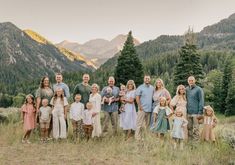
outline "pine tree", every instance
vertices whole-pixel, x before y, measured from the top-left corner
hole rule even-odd
[[[229,83],[231,82],[232,76],[232,66],[231,59],[232,58],[228,57],[225,63],[223,74],[222,84],[221,95],[221,99],[220,112],[224,114],[227,106],[226,104],[226,100],[228,96],[229,88]]]
[[[235,115],[235,81],[233,80],[229,85],[228,92],[226,100],[226,104],[225,109],[226,107],[225,112],[225,116],[228,116]]]
[[[132,32],[130,31],[127,38],[120,56],[118,57],[118,61],[117,65],[115,69],[115,74],[116,84],[119,85],[120,83],[125,84],[126,84],[128,80],[134,80],[136,84],[136,85],[140,85],[143,81],[143,67],[139,59],[135,49],[132,34]]]
[[[174,82],[175,86],[178,86],[180,84],[187,85],[187,79],[189,76],[193,76],[198,80],[203,78],[203,73],[202,66],[200,63],[200,56],[197,50],[196,43],[195,35],[192,30],[189,29],[187,34],[185,36],[185,45],[180,48],[179,54],[180,56],[177,64],[174,71]]]

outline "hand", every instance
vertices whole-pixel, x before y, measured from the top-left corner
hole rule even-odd
[[[142,106],[138,106],[138,110],[141,111],[143,111],[143,107]]]
[[[97,114],[95,111],[93,114],[92,112],[92,117],[96,116]]]
[[[197,118],[198,120],[203,119],[203,115],[198,115]]]

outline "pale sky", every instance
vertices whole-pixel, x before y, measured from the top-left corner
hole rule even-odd
[[[91,39],[102,38],[110,40],[119,34],[126,34],[130,30],[132,30],[134,36],[142,42],[157,38],[159,35],[168,34],[182,35],[187,30],[189,26],[193,27],[195,32],[202,30],[205,26],[213,24],[227,17],[235,12],[235,0],[37,0],[0,0],[0,22],[11,22],[22,29],[32,29],[45,37],[55,43],[65,40],[81,43],[83,43]]]

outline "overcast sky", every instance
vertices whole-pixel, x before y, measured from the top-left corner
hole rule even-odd
[[[195,32],[202,30],[205,26],[213,24],[224,18],[226,18],[233,13],[235,13],[235,0],[37,0],[0,0],[0,22],[4,22],[9,21],[13,23],[21,29],[31,29],[39,33],[54,43],[66,40],[83,43],[91,39],[102,38],[110,40],[119,34],[124,34],[131,30],[133,31],[133,35],[142,42],[155,38],[162,34],[182,34],[187,30],[189,26],[193,27]]]

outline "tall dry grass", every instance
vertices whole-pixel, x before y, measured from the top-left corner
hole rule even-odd
[[[77,164],[111,164],[124,165],[135,164],[139,165],[148,164],[157,164],[192,165],[190,164],[199,165],[206,165],[211,164],[215,165],[226,164],[235,164],[235,151],[231,146],[226,138],[226,132],[233,133],[235,126],[235,117],[225,118],[223,116],[219,116],[220,124],[216,127],[216,132],[218,136],[217,144],[200,143],[196,144],[186,144],[183,151],[179,150],[173,150],[169,133],[166,138],[163,146],[161,146],[157,137],[147,131],[145,134],[145,140],[142,142],[138,142],[133,139],[129,141],[124,141],[124,135],[120,129],[117,136],[113,137],[109,135],[101,139],[95,139],[88,142],[84,141],[75,144],[72,139],[71,133],[72,135],[71,124],[69,128],[69,135],[67,140],[55,142],[51,141],[45,144],[40,144],[37,130],[33,133],[31,138],[32,144],[21,144],[21,138],[23,134],[22,127],[19,117],[19,113],[14,113],[8,123],[0,125],[0,164],[34,165],[41,164],[64,164],[68,165]]]

